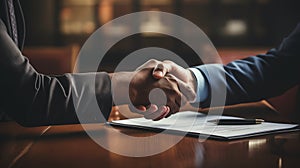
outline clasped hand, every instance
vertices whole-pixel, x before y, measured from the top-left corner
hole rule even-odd
[[[150,60],[138,68],[133,72],[121,72],[110,74],[112,83],[112,92],[114,103],[117,105],[124,104],[128,104],[131,111],[141,114],[147,119],[158,120],[169,116],[179,111],[181,106],[185,105],[188,102],[193,102],[196,98],[195,90],[196,88],[196,81],[192,73],[187,69],[185,69],[171,61],[164,61]]]

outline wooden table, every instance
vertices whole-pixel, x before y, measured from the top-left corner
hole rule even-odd
[[[0,123],[0,167],[25,167],[23,168],[40,167],[46,168],[91,167],[103,168],[110,167],[116,168],[139,167],[151,167],[155,168],[166,167],[171,168],[176,167],[223,167],[221,168],[234,167],[243,168],[250,167],[261,168],[273,167],[289,167],[293,168],[300,167],[300,132],[288,133],[262,136],[246,139],[231,141],[224,141],[208,140],[201,142],[198,138],[192,137],[185,137],[178,143],[166,151],[153,156],[143,157],[130,157],[118,155],[103,148],[96,143],[86,134],[81,125],[52,126],[46,127],[24,128],[13,122]],[[112,132],[116,130],[128,135],[138,137],[142,137],[155,135],[157,133],[140,130],[116,127],[112,128],[102,124],[89,124],[91,130],[103,133],[103,138],[112,145],[117,145],[127,150],[136,150],[138,147],[148,151],[149,145],[139,146],[135,144],[123,145],[121,139],[116,138]],[[225,113],[230,114],[260,116],[267,119],[268,115],[272,120],[276,120],[276,114],[273,110],[263,103],[255,103],[250,104],[225,107]],[[164,138],[173,138],[179,135],[170,134],[166,134]],[[158,146],[162,145],[164,139],[160,139],[156,142]]]

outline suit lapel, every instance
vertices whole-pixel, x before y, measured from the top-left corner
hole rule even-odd
[[[0,14],[1,18],[5,25],[7,29],[7,32],[14,41],[19,48],[21,51],[22,49],[24,44],[25,34],[25,26],[24,19],[21,7],[19,1],[20,0],[1,0],[1,7]]]

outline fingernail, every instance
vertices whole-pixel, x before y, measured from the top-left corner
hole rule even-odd
[[[163,73],[160,71],[155,71],[154,75],[155,73],[155,76],[159,77],[163,77]]]

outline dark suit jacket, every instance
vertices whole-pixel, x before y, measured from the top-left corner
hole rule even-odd
[[[0,41],[0,75],[1,79],[0,86],[0,109],[19,123],[25,126],[34,126],[45,125],[78,123],[79,121],[76,112],[82,114],[85,122],[102,122],[107,119],[110,113],[112,104],[111,87],[110,79],[107,73],[73,74],[66,74],[59,76],[48,76],[38,73],[30,64],[27,58],[22,55],[21,50],[24,39],[24,29],[23,18],[20,7],[17,0],[15,0],[15,10],[17,19],[18,37],[18,42],[13,41],[12,36],[12,30],[10,20],[8,13],[6,0],[1,0]],[[92,111],[98,109],[89,109],[91,102],[91,96],[95,96],[92,89],[95,89],[96,93],[97,102],[104,117],[97,115],[101,111]],[[96,79],[95,83],[90,83],[91,79]]]
[[[210,91],[222,92],[226,92],[226,100],[225,102],[227,105],[245,102],[252,102],[279,95],[293,86],[299,84],[300,78],[300,24],[298,24],[295,30],[286,38],[283,41],[278,48],[272,49],[265,54],[249,57],[245,59],[232,62],[227,65],[213,65],[199,66],[197,67],[204,76],[208,83]],[[207,99],[200,104],[204,107],[210,106],[211,101],[211,95],[209,95]],[[217,102],[213,102],[217,105],[224,105],[222,101]],[[223,84],[224,88],[220,88]]]

